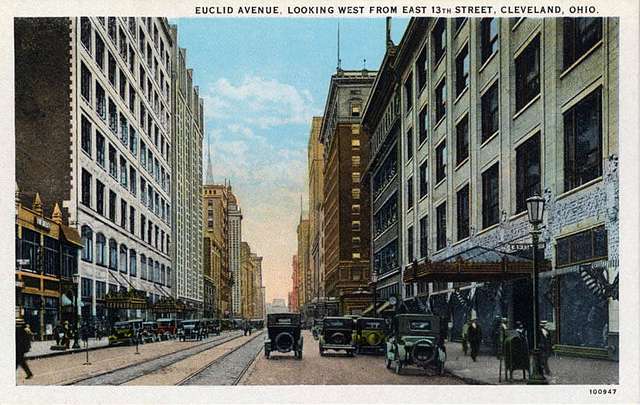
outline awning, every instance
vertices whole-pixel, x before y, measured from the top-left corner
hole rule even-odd
[[[529,277],[533,274],[533,263],[530,259],[510,253],[501,252],[496,250],[477,246],[461,252],[442,261],[433,262],[427,261],[408,266],[402,278],[405,283],[421,281],[434,282],[468,282],[501,281]],[[539,271],[543,272],[552,269],[549,260],[541,260],[539,264]]]
[[[79,247],[83,246],[80,236],[75,228],[72,228],[61,224],[60,227],[62,231],[62,233],[65,239],[70,243],[75,245]]]
[[[132,289],[126,292],[116,291],[107,293],[105,299],[105,304],[107,308],[118,309],[148,309],[148,303],[145,292],[141,290],[134,290]]]

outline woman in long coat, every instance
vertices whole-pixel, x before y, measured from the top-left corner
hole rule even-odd
[[[481,329],[476,319],[472,319],[467,332],[469,344],[471,351],[471,357],[474,362],[476,361],[476,358],[479,352],[480,343],[482,339],[482,334]]]

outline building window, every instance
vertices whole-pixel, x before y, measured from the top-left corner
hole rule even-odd
[[[608,258],[608,245],[607,232],[604,226],[599,226],[594,228],[562,238],[557,238],[556,253],[556,266],[560,267],[604,259]]]
[[[122,100],[125,101],[127,100],[126,96],[127,82],[126,75],[125,77],[124,71],[118,69],[119,83],[119,94]]]
[[[120,159],[120,183],[126,188],[127,188],[128,174],[127,167],[127,163],[125,158],[121,156]]]
[[[90,173],[86,170],[82,168],[82,173],[81,177],[82,181],[82,196],[81,200],[82,204],[88,207],[91,207],[91,197],[92,177]]]
[[[80,17],[81,35],[81,41],[83,45],[89,53],[91,53],[92,47],[92,32],[91,23],[88,17]]]
[[[146,280],[147,278],[147,260],[145,255],[143,254],[140,255],[141,273],[141,279]]]
[[[425,46],[422,50],[418,58],[416,63],[416,67],[418,86],[418,92],[420,93],[424,88],[426,84],[427,80],[427,47]]]
[[[361,107],[362,105],[360,101],[355,101],[351,103],[351,116],[354,117],[359,117],[361,114]]]
[[[446,80],[444,77],[436,87],[436,102],[435,121],[437,125],[440,121],[446,114],[446,107],[447,103],[446,98]]]
[[[86,301],[91,302],[93,293],[92,292],[93,280],[88,278],[82,277],[81,280],[81,297],[82,301]]]
[[[127,256],[128,250],[126,246],[122,244],[120,247],[119,267],[119,271],[126,274],[127,272],[127,266],[128,258]]]
[[[137,275],[137,255],[135,250],[130,250],[129,253],[129,273],[132,277],[136,277]]]
[[[352,172],[352,182],[355,183],[359,183],[360,181],[360,172]]]
[[[93,232],[89,226],[83,225],[81,228],[82,248],[82,252],[81,257],[83,261],[92,262],[93,260]]]
[[[428,162],[429,161],[425,160],[421,163],[419,170],[420,182],[419,188],[419,192],[420,198],[422,198],[428,194],[428,172],[429,174],[428,166]]]
[[[104,300],[106,295],[106,282],[100,281],[96,281],[96,300]]]
[[[461,240],[469,237],[469,213],[470,209],[469,198],[469,185],[467,185],[457,192],[457,240]]]
[[[82,114],[81,121],[81,142],[82,150],[88,154],[91,158],[92,154],[91,146],[92,140],[92,130],[90,121]]]
[[[447,242],[446,233],[446,202],[444,202],[436,208],[436,247],[438,251],[446,247]]]
[[[516,78],[516,111],[520,110],[524,107],[540,93],[540,44],[539,35],[529,43],[525,49],[515,60]]]
[[[460,52],[456,58],[456,97],[460,95],[469,85],[469,58],[468,47],[465,45],[461,52]]]
[[[144,242],[146,235],[146,218],[145,216],[141,214],[140,219],[140,231],[141,229],[140,236],[141,238]]]
[[[563,48],[564,52],[563,59],[563,64],[565,69],[569,67],[583,55],[593,47],[602,39],[603,29],[603,18],[590,18],[583,17],[579,18],[563,18]]]
[[[410,111],[413,105],[413,72],[410,72],[409,77],[405,80],[404,84],[405,106],[405,112],[406,112]]]
[[[482,143],[489,139],[492,135],[498,131],[499,127],[499,116],[498,93],[498,81],[495,81],[487,91],[481,96],[482,120],[482,130],[481,139]]]
[[[486,62],[497,50],[498,46],[498,19],[494,18],[482,18],[480,23],[481,35],[481,59],[482,63]]]
[[[540,134],[538,133],[531,137],[516,149],[516,213],[527,211],[526,202],[527,198],[537,195],[541,195],[541,173]]]
[[[117,40],[117,36],[116,17],[108,17],[108,34],[113,43],[116,44]]]
[[[439,18],[432,32],[432,41],[434,49],[434,60],[437,65],[441,58],[444,54],[446,49],[446,32],[445,19]]]
[[[96,210],[98,214],[103,215],[104,215],[104,193],[105,187],[103,183],[98,180],[96,180]]]
[[[419,130],[419,144],[421,144],[425,141],[427,137],[428,119],[428,106],[426,106],[420,111],[418,120]]]
[[[103,41],[100,36],[96,33],[95,40],[95,59],[96,63],[101,70],[104,70],[105,56],[105,45]]]
[[[117,172],[118,174],[117,165],[117,157],[115,148],[111,145],[109,145],[109,172],[112,177],[117,178]]]
[[[358,188],[353,188],[352,191],[352,199],[356,200],[360,199],[360,189]]]
[[[118,255],[117,244],[115,240],[110,238],[109,243],[109,268],[115,270],[119,269],[118,268]]]
[[[81,63],[81,95],[88,103],[92,102],[91,96],[91,92],[92,76],[89,70],[84,63]]]
[[[468,158],[469,154],[469,143],[468,116],[465,116],[456,126],[456,165],[458,165]]]
[[[415,258],[414,253],[414,233],[413,226],[409,226],[407,230],[407,259],[408,263],[412,262]]]
[[[446,178],[447,159],[446,140],[445,138],[435,149],[436,155],[436,184]]]
[[[483,224],[482,222],[483,229],[495,224],[499,223],[499,164],[497,163],[483,173],[482,174],[482,212]]]
[[[108,79],[111,85],[111,86],[115,88],[116,84],[116,62],[111,52],[107,52],[108,66]]]
[[[352,252],[352,259],[360,259],[361,257],[360,252]]]
[[[454,26],[456,31],[458,31],[464,24],[464,22],[468,19],[465,17],[457,17],[459,18],[454,18]]]
[[[106,265],[106,251],[105,253],[106,245],[106,240],[104,235],[100,233],[99,232],[96,236],[96,263],[99,265]]]
[[[414,203],[413,188],[413,179],[411,176],[407,181],[407,208],[408,210],[412,208]]]
[[[413,157],[413,129],[409,128],[406,134],[407,146],[406,153],[407,151],[407,161],[411,160]]]
[[[597,88],[563,115],[564,127],[564,190],[568,191],[599,177],[602,176],[602,138],[601,103],[601,88]]]
[[[118,123],[118,119],[117,110],[114,102],[110,99],[109,100],[108,105],[109,123],[109,127],[112,132],[116,133],[117,131]]]
[[[110,190],[109,193],[109,219],[113,222],[115,223],[116,219],[116,201],[117,197],[115,192]]]
[[[96,81],[96,112],[101,119],[106,119],[106,99],[105,92],[102,86]]]
[[[121,199],[120,202],[120,225],[121,227],[126,229],[127,219],[127,203],[125,199]]]
[[[428,254],[428,227],[427,216],[425,216],[420,219],[419,223],[420,241],[419,239],[420,258],[426,258]]]

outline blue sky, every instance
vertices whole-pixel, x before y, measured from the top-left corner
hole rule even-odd
[[[286,298],[291,286],[291,257],[297,250],[296,227],[300,213],[300,197],[307,205],[307,146],[312,115],[322,115],[331,75],[335,73],[337,61],[337,28],[340,23],[340,51],[343,69],[361,69],[365,58],[367,69],[378,69],[385,52],[385,19],[319,19],[267,18],[257,19],[189,18],[169,20],[178,24],[178,45],[187,49],[187,66],[194,68],[194,84],[199,86],[205,105],[205,133],[203,167],[206,175],[207,147],[211,150],[214,180],[219,183],[229,178],[243,210],[243,237],[257,254],[263,256],[263,279],[267,289],[267,299]],[[408,20],[394,19],[392,23],[392,38],[398,44]]]

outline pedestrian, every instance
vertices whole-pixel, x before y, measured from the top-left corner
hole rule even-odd
[[[552,350],[552,344],[549,330],[546,329],[547,321],[540,321],[540,343],[541,357],[543,365],[543,371],[545,375],[552,375],[549,367],[548,360],[551,354]]]
[[[468,331],[470,323],[470,320],[469,320],[463,324],[462,329],[462,346],[463,352],[465,356],[468,354]]]
[[[32,335],[30,330],[29,325],[25,325],[23,320],[19,319],[16,324],[16,370],[20,365],[27,375],[25,379],[29,379],[33,377],[33,374],[28,366],[25,354],[30,351],[31,345],[31,337]]]
[[[479,352],[479,349],[482,338],[482,334],[481,329],[475,317],[471,321],[468,330],[468,337],[470,349],[470,354],[473,361],[475,362]]]
[[[68,321],[64,321],[63,333],[64,332],[63,342],[62,342],[66,349],[69,349],[71,337],[71,332]]]
[[[56,346],[59,346],[61,341],[62,333],[62,328],[60,324],[58,322],[55,327],[53,331],[54,337],[56,342]]]

